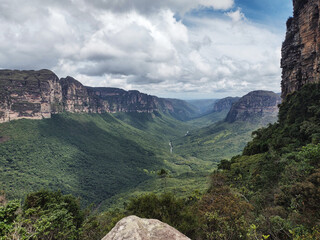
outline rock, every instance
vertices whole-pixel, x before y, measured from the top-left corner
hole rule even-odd
[[[213,108],[213,112],[221,112],[226,110],[230,110],[233,104],[239,100],[241,98],[237,97],[226,97],[228,98],[224,98],[219,100],[214,104]]]
[[[125,240],[123,239],[130,240],[187,240],[190,239],[172,227],[167,224],[161,222],[161,221],[154,219],[142,219],[138,217],[134,216],[130,216],[122,219],[116,225],[102,240]]]
[[[178,119],[184,120],[190,117],[194,114],[185,101],[173,99],[165,99],[134,91],[126,91],[122,89],[105,87],[103,88],[88,87],[84,86],[78,81],[72,77],[68,77],[60,79],[50,70],[31,71],[5,70],[0,70],[0,123],[23,118],[37,119],[50,118],[51,114],[55,114],[63,112],[82,113],[98,113],[133,112],[146,113],[161,112],[169,114]]]
[[[273,92],[269,91],[264,91],[258,90],[260,91],[254,91],[249,93],[241,98],[235,103],[234,103],[225,120],[227,122],[231,123],[237,121],[252,121],[267,122],[265,123],[271,122],[272,119],[276,120],[278,112],[278,106],[281,102],[281,99],[279,95]]]
[[[305,84],[319,82],[320,80],[320,29],[319,25],[320,21],[319,16],[320,15],[319,8],[320,0],[293,0],[294,12],[293,18],[289,18],[287,22],[287,31],[285,40],[282,47],[282,58],[281,62],[282,72],[282,98],[295,91],[300,89]]]
[[[34,71],[0,70],[0,122],[4,122],[16,119],[25,118],[37,119],[50,118],[52,113],[59,111],[58,107],[62,102],[62,92],[58,77],[52,72],[48,70]]]

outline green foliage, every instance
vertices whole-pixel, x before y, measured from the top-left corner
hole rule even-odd
[[[84,218],[83,212],[80,208],[79,200],[69,195],[63,195],[59,192],[40,191],[28,195],[23,206],[20,206],[20,203],[16,201],[12,201],[0,207],[0,218],[1,222],[0,227],[0,239],[26,239],[37,240],[72,239],[79,239],[79,236]]]
[[[63,114],[55,115],[50,119],[38,120],[22,120],[5,123],[0,125],[0,174],[0,188],[6,191],[10,199],[23,198],[28,193],[44,188],[54,190],[61,189],[63,193],[69,193],[82,198],[82,204],[87,205],[91,203],[100,203],[118,194],[126,194],[126,192],[139,186],[150,184],[158,179],[156,171],[162,168],[170,169],[172,180],[176,179],[183,173],[192,171],[184,162],[182,158],[170,153],[169,140],[178,135],[182,137],[190,126],[164,115],[157,116],[150,114],[128,114],[121,115],[128,123],[118,119],[109,114]],[[180,181],[183,185],[188,186],[191,179],[185,178]],[[155,190],[162,191],[162,187],[160,183],[157,188],[152,187],[151,191]],[[205,187],[204,179],[202,187]]]
[[[157,219],[170,225],[176,228],[190,237],[194,237],[196,235],[198,228],[197,216],[193,214],[192,208],[185,200],[176,198],[172,193],[165,193],[159,196],[152,193],[141,196],[137,198],[131,199],[126,207],[129,215],[136,215],[143,218],[152,218]]]
[[[15,200],[13,200],[1,206],[0,207],[0,239],[7,239],[3,236],[9,235],[8,234],[13,231],[15,222],[18,216],[18,214],[17,212],[20,206],[20,205],[19,201]]]
[[[223,171],[223,175],[227,177],[227,181],[254,206],[256,233],[265,233],[273,239],[317,239],[319,233],[317,226],[320,220],[319,196],[320,188],[320,146],[319,142],[320,130],[320,84],[306,85],[299,91],[289,95],[280,107],[278,122],[253,132],[253,140],[247,144],[242,155],[232,158],[230,166],[222,167],[226,162],[222,162],[220,167]]]
[[[125,215],[122,211],[116,210],[112,210],[114,211],[107,211],[100,214],[98,214],[90,215],[85,221],[82,228],[82,231],[80,239],[83,240],[101,239],[114,227],[116,223],[122,219]]]

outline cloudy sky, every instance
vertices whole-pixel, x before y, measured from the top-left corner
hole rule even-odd
[[[163,97],[173,97],[185,99],[204,98],[219,98],[227,96],[241,96],[252,90],[264,89],[280,92],[281,71],[280,67],[281,45],[285,35],[285,21],[292,13],[292,0],[0,0],[0,69],[51,69],[60,77],[73,76],[85,85],[94,86],[119,87],[127,90],[134,89],[147,93]]]

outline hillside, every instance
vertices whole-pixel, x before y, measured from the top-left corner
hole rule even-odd
[[[196,125],[207,124],[210,126],[205,127],[191,131],[183,137],[175,140],[173,143],[174,147],[174,151],[184,157],[195,157],[203,160],[210,161],[217,164],[223,159],[228,159],[235,155],[240,154],[247,142],[251,140],[251,132],[261,127],[274,122],[277,120],[278,106],[277,106],[280,101],[280,97],[275,93],[266,91],[255,91],[247,94],[231,105],[226,103],[230,102],[230,98],[224,99],[216,103],[231,109],[227,113],[221,106],[215,107],[221,110],[212,113],[206,116],[188,122]],[[210,121],[214,121],[218,121],[216,123],[210,124]],[[224,121],[218,122],[219,118]]]
[[[320,153],[319,149],[320,133],[319,110],[320,84],[311,84],[303,86],[300,90],[288,96],[280,107],[279,122],[253,132],[254,138],[245,148],[242,155],[232,158],[231,162],[225,162],[219,166],[227,178],[227,182],[233,185],[254,207],[256,222],[259,226],[258,231],[269,234],[275,239],[293,239],[289,236],[295,235],[297,239],[317,239],[317,227],[320,219],[318,202],[320,189],[319,176],[320,167],[319,163]],[[311,238],[302,238],[304,234]],[[314,233],[310,233],[313,228]]]
[[[179,135],[184,135],[187,130],[183,124],[173,119],[157,117],[145,114],[148,124],[144,125],[140,117],[138,122],[145,127],[149,125],[150,129],[143,131],[133,127],[108,114],[67,114],[52,115],[52,118],[39,121],[29,120],[14,121],[0,125],[0,149],[1,153],[0,162],[0,188],[6,191],[9,198],[23,197],[26,193],[43,188],[60,189],[64,192],[71,193],[82,198],[84,203],[98,203],[109,198],[114,195],[134,187],[151,178],[157,178],[156,172],[162,168],[166,168],[174,172],[180,170],[179,166],[172,163],[175,158],[170,155],[169,139]],[[185,171],[181,162],[181,172]]]
[[[224,120],[227,115],[229,112],[233,104],[237,102],[240,98],[236,97],[228,97],[226,98],[220,99],[215,101],[214,103],[207,107],[206,112],[194,119],[188,121],[188,124],[189,123],[198,128],[205,127],[213,124],[220,121]]]

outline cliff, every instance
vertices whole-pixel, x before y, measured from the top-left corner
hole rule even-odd
[[[60,112],[60,105],[62,102],[62,92],[58,77],[52,72],[47,70],[35,71],[22,71],[0,70],[0,122],[4,122],[21,118],[31,118],[35,119],[50,118],[52,113]]]
[[[281,99],[279,95],[270,91],[263,91],[254,91],[249,93],[238,100],[237,102],[233,104],[225,120],[227,122],[231,123],[237,121],[255,121],[257,118],[259,121],[263,121],[263,118],[267,118],[273,117],[276,118],[278,113],[278,106],[281,102]],[[266,119],[267,122],[270,119]]]
[[[221,112],[225,110],[230,110],[233,104],[239,100],[241,98],[237,97],[229,97],[221,99],[214,104],[213,108],[213,112]]]
[[[181,100],[160,98],[135,91],[127,91],[116,88],[97,88],[84,86],[78,81],[72,77],[68,77],[59,79],[52,71],[48,70],[32,71],[0,70],[0,123],[23,118],[37,119],[50,118],[51,114],[55,114],[63,112],[82,113],[96,113],[135,112],[146,112],[151,113],[155,111],[160,111],[167,113],[180,120],[184,120],[194,115],[195,111],[191,108],[189,108],[187,103]]]
[[[319,0],[293,0],[294,14],[293,18],[289,18],[287,22],[287,31],[285,40],[282,47],[282,58],[281,62],[282,72],[282,98],[295,91],[300,89],[305,84],[319,82],[320,72],[320,67],[319,63],[320,59],[320,44],[319,11]]]

